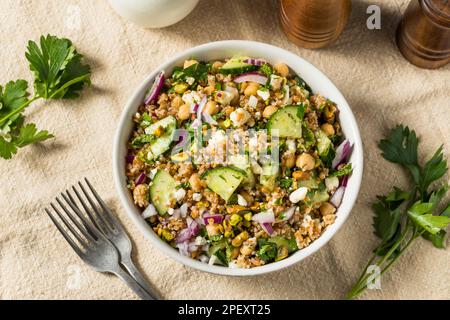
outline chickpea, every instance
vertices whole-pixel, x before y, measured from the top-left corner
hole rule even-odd
[[[321,126],[321,130],[328,136],[332,136],[336,133],[335,132],[333,125],[329,124],[330,123],[326,123]]]
[[[186,104],[183,104],[179,109],[177,114],[179,119],[182,120],[187,120],[189,118],[190,114],[190,106]]]
[[[295,180],[307,180],[311,177],[310,173],[301,171],[295,171],[292,175]]]
[[[214,236],[221,234],[222,234],[223,230],[223,229],[222,225],[216,224],[209,224],[207,225],[206,226],[206,230],[209,237]]]
[[[201,182],[199,174],[195,173],[194,174],[193,173],[189,179],[189,183],[191,187],[194,191],[201,191],[202,187],[202,182]]]
[[[314,169],[315,164],[315,160],[310,154],[304,153],[300,155],[299,155],[296,160],[296,166],[300,168],[304,171],[308,171]]]
[[[206,86],[203,90],[204,93],[208,95],[210,95],[215,91],[215,87],[213,86],[208,86],[207,88]]]
[[[223,62],[219,61],[215,61],[212,65],[212,70],[216,72],[220,70],[219,69],[223,66]]]
[[[270,105],[271,106],[267,106],[264,110],[263,113],[263,117],[267,119],[271,117],[273,114],[274,113],[277,111],[277,107]]]
[[[185,69],[195,64],[198,64],[198,61],[196,60],[186,60],[184,63],[184,64],[183,68]]]
[[[218,109],[217,103],[214,101],[208,101],[203,111],[203,112],[208,113],[208,114],[213,115],[217,114],[219,110]]]
[[[253,83],[252,83],[248,85],[244,91],[244,94],[247,96],[256,95],[259,88],[259,84]]]
[[[293,168],[295,166],[296,162],[296,158],[294,153],[290,152],[285,156],[285,166],[288,168]]]
[[[332,214],[336,212],[336,208],[331,204],[328,202],[326,202],[322,204],[319,209],[322,215],[322,216],[326,216]]]
[[[283,63],[278,63],[274,65],[274,67],[275,71],[279,73],[282,77],[287,77],[289,74],[289,69],[287,65]]]
[[[183,103],[183,101],[181,97],[180,96],[176,96],[176,98],[175,96],[171,103],[171,107],[178,109]]]

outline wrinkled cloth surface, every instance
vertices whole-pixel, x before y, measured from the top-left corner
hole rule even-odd
[[[394,41],[395,29],[408,0],[369,0],[354,1],[351,17],[342,35],[333,45],[321,50],[301,49],[287,40],[279,27],[276,2],[268,0],[202,0],[193,12],[180,23],[164,29],[148,30],[132,25],[121,18],[102,0],[42,1],[0,0],[0,83],[19,78],[32,79],[24,54],[28,39],[38,40],[40,35],[49,33],[70,38],[93,67],[93,87],[84,92],[81,99],[64,102],[38,102],[26,110],[27,119],[52,132],[57,138],[20,150],[11,162],[0,160],[0,299],[133,299],[137,298],[118,278],[94,272],[73,253],[42,210],[57,194],[83,177],[89,177],[128,230],[134,243],[136,261],[147,277],[167,299],[342,299],[356,280],[377,242],[372,230],[372,212],[370,206],[376,195],[388,192],[393,185],[404,186],[408,183],[407,177],[397,166],[387,163],[380,155],[376,142],[396,123],[405,123],[416,130],[422,142],[420,152],[422,159],[443,143],[446,157],[450,155],[449,95],[450,65],[437,70],[422,70],[408,63],[399,52]],[[364,176],[359,197],[347,222],[328,244],[312,256],[290,268],[262,276],[243,278],[224,277],[196,271],[171,260],[151,245],[130,221],[120,203],[113,184],[112,171],[112,143],[119,117],[127,100],[144,78],[157,66],[171,56],[196,45],[224,39],[246,39],[269,43],[291,51],[308,60],[328,75],[345,96],[353,110],[361,131],[365,153]],[[450,250],[437,250],[430,243],[419,240],[381,280],[381,290],[369,290],[363,297],[369,299],[450,299]],[[366,10],[371,3],[382,8],[382,30],[369,30],[366,26]]]

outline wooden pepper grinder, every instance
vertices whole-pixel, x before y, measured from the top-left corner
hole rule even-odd
[[[404,57],[413,64],[421,68],[434,69],[445,65],[450,62],[450,0],[412,0],[409,5],[397,30],[397,44]]]
[[[289,40],[302,47],[313,49],[323,47],[331,43],[337,39],[343,30],[348,20],[351,9],[351,0],[279,0],[279,14],[282,28]]]

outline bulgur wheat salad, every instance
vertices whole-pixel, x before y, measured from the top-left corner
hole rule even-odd
[[[336,212],[342,200],[352,167],[348,161],[351,151],[350,142],[343,137],[338,117],[338,110],[335,103],[312,90],[304,80],[294,73],[283,62],[272,65],[262,59],[243,57],[235,57],[221,61],[202,62],[194,60],[186,60],[183,66],[177,66],[167,75],[161,70],[134,117],[135,127],[128,144],[126,173],[129,189],[137,206],[142,209],[142,214],[158,236],[182,254],[206,263],[238,268],[253,268],[284,259],[296,251],[304,248],[319,237],[336,220]]]

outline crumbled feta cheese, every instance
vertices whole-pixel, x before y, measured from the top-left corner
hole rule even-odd
[[[308,188],[305,187],[301,187],[291,193],[289,197],[289,200],[293,203],[297,203],[300,201],[304,200],[308,191]]]
[[[230,119],[233,123],[234,126],[238,127],[244,125],[250,118],[250,114],[246,110],[242,108],[238,108],[237,110],[233,111],[230,115]]]
[[[199,201],[202,199],[202,194],[198,193],[194,193],[192,196],[193,200],[198,202]]]
[[[338,177],[329,177],[325,179],[325,183],[327,190],[328,191],[332,191],[338,188],[339,186],[339,181]]]
[[[155,176],[158,170],[159,169],[155,168],[151,170],[149,176],[150,179],[153,179]]]
[[[259,96],[265,101],[269,99],[270,98],[270,94],[269,90],[268,90],[264,88],[264,89],[257,90],[257,92],[258,96]]]
[[[172,216],[173,215],[175,210],[173,208],[169,208],[167,212],[168,214]]]
[[[274,91],[275,89],[275,91],[280,89],[282,84],[283,79],[279,76],[275,75],[271,75],[270,80],[270,86],[271,86]]]
[[[174,196],[177,202],[180,202],[184,198],[186,194],[186,190],[182,188],[179,189],[174,192]]]
[[[208,264],[210,265],[214,265],[215,264],[219,261],[217,257],[214,255],[212,255],[209,260]]]
[[[256,108],[258,103],[258,99],[254,96],[252,94],[249,98],[248,102],[248,106],[252,108]]]
[[[245,207],[248,205],[248,204],[244,197],[239,194],[237,195],[238,205]]]
[[[291,139],[287,139],[286,141],[287,149],[292,152],[295,152],[296,150],[296,145],[295,140]]]
[[[153,216],[157,215],[157,212],[155,207],[151,204],[142,212],[142,217],[145,219],[147,219]]]
[[[195,240],[195,244],[198,246],[202,246],[206,244],[207,244],[207,240],[203,237],[199,236],[197,236]]]
[[[191,85],[195,82],[195,78],[191,77],[186,77],[186,83],[190,85]]]

